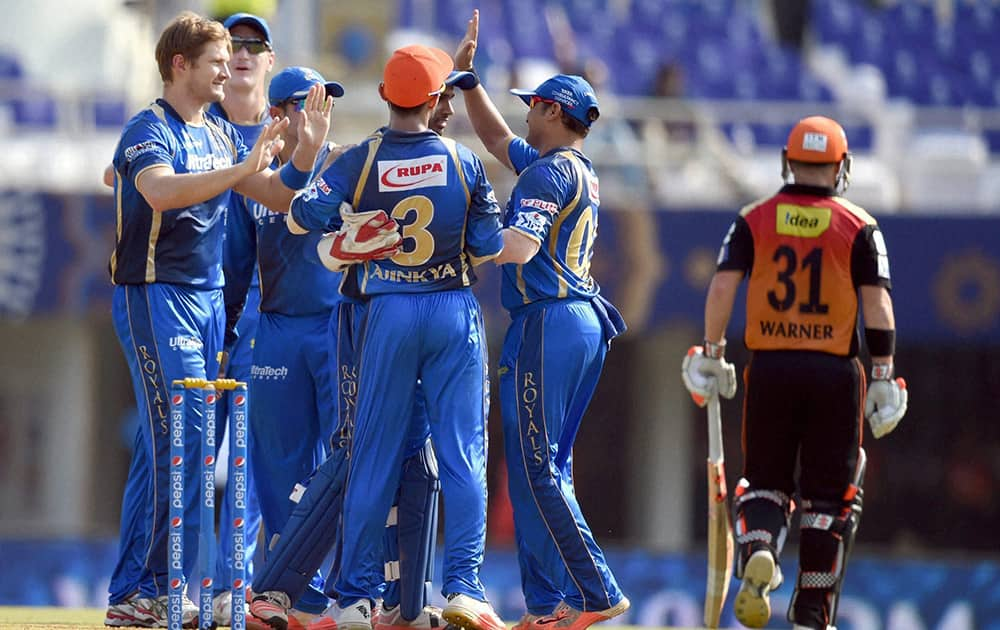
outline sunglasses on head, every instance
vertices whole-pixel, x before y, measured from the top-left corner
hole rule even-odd
[[[544,98],[537,95],[534,95],[530,97],[529,108],[533,108],[539,102],[547,104],[553,104],[557,102],[555,100],[549,99]]]
[[[237,53],[240,49],[245,48],[250,54],[259,54],[271,50],[270,44],[263,40],[232,37],[233,53]]]

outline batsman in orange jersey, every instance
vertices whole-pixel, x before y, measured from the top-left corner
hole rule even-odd
[[[684,382],[696,400],[735,396],[737,386],[734,366],[725,360],[726,330],[740,283],[747,277],[745,344],[753,355],[744,370],[744,471],[735,492],[736,576],[743,581],[733,606],[738,620],[749,628],[765,628],[770,618],[769,593],[783,583],[778,561],[793,509],[801,509],[800,568],[788,614],[795,630],[825,630],[834,626],[844,570],[861,516],[865,454],[861,446],[863,417],[867,418],[876,439],[892,431],[906,412],[908,394],[903,379],[893,379],[895,332],[888,254],[885,241],[873,216],[840,196],[849,182],[851,159],[844,129],[833,119],[815,116],[797,122],[790,134],[782,158],[785,184],[775,195],[744,207],[725,237],[705,304],[705,344],[691,349],[681,365]],[[860,345],[858,313],[863,315],[866,342],[872,361],[870,385],[858,357]]]

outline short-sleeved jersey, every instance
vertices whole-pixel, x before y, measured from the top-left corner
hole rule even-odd
[[[401,251],[392,258],[367,262],[350,267],[341,289],[346,295],[354,297],[382,294],[438,291],[470,286],[476,281],[473,265],[497,255],[502,248],[500,209],[480,159],[466,147],[432,132],[406,133],[383,128],[358,145],[348,150],[316,180],[293,200],[291,211],[294,222],[311,231],[339,228],[339,205],[345,200],[358,212],[382,209],[400,224],[403,238]]]
[[[288,315],[305,315],[329,311],[340,299],[338,290],[342,274],[330,271],[321,265],[314,264],[310,259],[317,243],[306,235],[291,234],[286,225],[285,216],[263,207],[264,213],[254,215],[261,295],[260,311],[281,313]],[[318,175],[332,148],[332,144],[326,143],[317,154],[313,174],[314,178]],[[306,247],[313,248],[311,252],[303,252]]]
[[[228,284],[228,271],[234,264],[238,265],[244,257],[254,257],[256,248],[252,236],[254,232],[252,219],[268,211],[261,203],[235,192],[231,192],[231,199],[226,219],[226,241],[224,247],[224,269],[227,273]],[[226,112],[220,103],[213,103],[209,108],[209,112],[226,120],[240,133],[248,149],[253,147],[260,135],[272,119],[268,112],[264,112],[259,123],[248,125],[244,125],[230,121]],[[258,286],[258,279],[256,274],[251,274],[251,286]]]
[[[541,156],[521,138],[515,138],[508,147],[508,155],[519,177],[507,206],[503,225],[539,243],[539,252],[524,265],[503,264],[502,301],[505,308],[512,310],[542,300],[565,298],[591,299],[599,293],[599,286],[589,272],[598,227],[599,195],[599,182],[589,159],[579,151],[561,147]]]
[[[727,234],[719,255],[718,270],[738,270],[749,274],[746,302],[747,314],[744,340],[749,350],[799,350],[818,351],[840,356],[855,356],[858,351],[858,287],[865,285],[891,287],[888,257],[884,240],[874,218],[861,208],[836,195],[832,189],[788,184],[777,195],[744,207]]]
[[[223,286],[222,259],[224,214],[229,201],[229,191],[188,207],[158,212],[153,210],[135,186],[136,179],[148,168],[167,165],[177,174],[203,172],[229,167],[245,159],[248,151],[239,133],[228,122],[206,112],[203,125],[188,125],[165,100],[159,99],[126,123],[113,162],[115,177],[114,189],[117,215],[116,245],[110,261],[111,279],[116,284],[137,284],[161,282],[211,289]]]

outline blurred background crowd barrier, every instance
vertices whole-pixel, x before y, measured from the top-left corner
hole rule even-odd
[[[629,322],[630,332],[616,343],[577,444],[575,473],[580,500],[635,606],[628,623],[696,625],[704,582],[705,416],[691,404],[678,376],[685,348],[701,338],[704,295],[721,239],[738,208],[780,186],[780,150],[791,124],[808,114],[830,115],[844,123],[855,158],[850,198],[878,217],[890,249],[898,330],[897,368],[911,386],[911,408],[898,430],[882,441],[867,439],[866,505],[839,628],[1000,628],[1000,436],[996,400],[1000,387],[1000,29],[1000,3],[994,1],[722,0],[283,0],[7,2],[0,40],[0,122],[5,158],[0,174],[0,560],[0,604],[103,605],[136,415],[129,377],[111,326],[107,263],[114,237],[114,199],[99,181],[125,121],[160,93],[152,50],[161,27],[182,8],[222,17],[240,9],[260,13],[271,21],[279,66],[312,65],[348,88],[334,110],[333,139],[358,142],[387,118],[375,89],[388,51],[419,41],[454,50],[474,7],[482,12],[477,70],[516,132],[524,133],[524,107],[506,88],[532,87],[556,71],[584,73],[599,90],[603,115],[585,144],[601,178],[603,208],[594,273]],[[483,574],[502,615],[521,614],[497,409],[492,410],[490,552]],[[476,291],[485,307],[494,354],[508,320],[499,304],[498,273],[486,264]],[[723,405],[731,488],[739,473],[739,402]],[[448,133],[485,155],[463,114],[460,97]],[[491,157],[483,160],[502,200],[514,181]],[[730,352],[739,366],[747,357],[737,342]],[[793,571],[795,535],[787,559]]]

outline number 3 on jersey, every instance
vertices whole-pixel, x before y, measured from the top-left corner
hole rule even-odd
[[[435,241],[431,232],[427,230],[434,216],[434,204],[428,197],[421,195],[413,195],[402,200],[395,205],[390,214],[400,225],[402,229],[403,241],[400,252],[391,257],[392,262],[402,266],[414,267],[423,265],[431,258],[435,250]]]
[[[767,292],[767,298],[771,307],[780,312],[787,311],[794,304],[797,294],[797,286],[795,280],[796,273],[799,269],[798,258],[795,250],[787,245],[781,245],[776,250],[773,257],[775,263],[784,267],[778,271],[777,280],[780,286]],[[808,301],[799,303],[799,312],[810,314],[827,314],[830,306],[821,302],[822,258],[823,248],[814,248],[802,259],[801,270],[808,271],[807,285]]]

